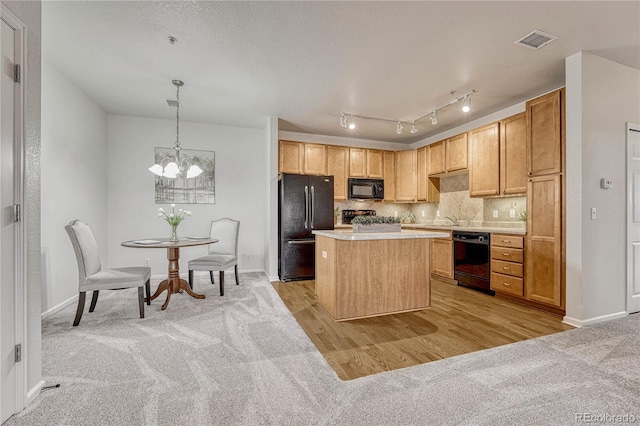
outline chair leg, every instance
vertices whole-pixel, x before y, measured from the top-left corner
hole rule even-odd
[[[78,306],[76,314],[74,321],[73,326],[77,326],[79,323],[83,313],[84,307],[85,302],[86,292],[80,292],[79,295],[78,302]]]
[[[94,312],[95,307],[98,299],[99,291],[93,291],[91,304],[90,305],[89,312]]]
[[[210,272],[210,276],[211,284],[214,284],[214,280],[213,271],[208,271]]]
[[[146,299],[147,305],[150,305],[151,301],[150,286],[150,280],[149,278],[145,284],[146,294]]]
[[[237,264],[235,265],[234,266],[235,271],[236,285],[239,285],[238,270],[238,265]]]
[[[224,271],[219,271],[220,285],[220,296],[224,296]]]
[[[140,318],[144,318],[144,290],[143,286],[139,286],[141,287],[138,287],[138,299],[140,314]]]
[[[193,270],[189,269],[188,274],[188,283],[191,290],[193,290]]]

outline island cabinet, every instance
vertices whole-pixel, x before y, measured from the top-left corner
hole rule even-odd
[[[524,296],[524,237],[505,234],[491,234],[490,284],[490,288],[495,291],[522,297]]]
[[[279,143],[279,163],[278,172],[281,173],[304,174],[304,143],[300,142],[280,140]]]
[[[437,202],[440,200],[440,178],[429,177],[428,172],[428,146],[420,148],[416,150],[417,163],[417,169],[416,173],[417,179],[417,186],[416,201]]]
[[[499,194],[500,186],[500,167],[499,123],[498,122],[469,131],[469,140],[471,163],[469,173],[469,196],[491,196]]]
[[[329,145],[327,148],[327,175],[330,175],[334,177],[334,200],[347,200],[347,185],[349,158],[349,151],[347,147]]]
[[[396,201],[416,201],[417,195],[417,190],[416,186],[417,180],[417,175],[416,150],[408,150],[406,151],[399,151],[395,152],[396,164]]]
[[[391,151],[383,151],[382,155],[383,157],[383,165],[384,187],[384,201],[396,201],[396,163],[395,152]]]
[[[430,239],[445,236],[441,233],[404,230],[398,233],[378,234],[358,234],[348,231],[314,231],[316,238],[316,255],[315,259],[316,271],[315,289],[319,303],[334,320],[341,321],[424,309],[430,307]]]

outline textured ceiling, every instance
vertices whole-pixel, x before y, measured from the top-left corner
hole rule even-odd
[[[77,2],[43,1],[42,56],[109,112],[172,119],[176,110],[167,106],[164,99],[176,99],[171,79],[183,79],[181,119],[192,121],[265,128],[269,116],[280,118],[280,129],[406,143],[414,142],[519,102],[564,84],[564,58],[582,50],[640,69],[640,1],[604,2],[237,2],[158,1],[128,2],[88,1]],[[472,99],[472,112],[465,116],[455,104],[439,112],[439,123],[433,126],[427,117],[417,123],[418,133],[397,135],[394,123],[361,122],[353,134],[338,124],[341,111],[410,122],[450,100],[452,91],[460,94],[472,89],[478,92]],[[536,28],[560,38],[537,52],[517,46],[512,43]],[[179,39],[175,46],[168,42],[169,35]]]

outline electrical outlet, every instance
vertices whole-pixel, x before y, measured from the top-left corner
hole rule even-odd
[[[327,251],[324,251],[323,249],[322,253],[322,257],[326,259],[327,257]]]
[[[394,217],[398,217],[398,211],[394,211]]]
[[[144,258],[144,266],[149,266],[150,264],[150,259],[148,258]]]
[[[497,218],[499,217],[498,214],[498,210],[493,210],[492,212],[492,216],[493,218]]]
[[[515,209],[510,209],[509,214],[510,218],[515,218]]]
[[[440,217],[440,210],[437,210],[436,215],[436,217]]]
[[[424,217],[425,217],[426,214],[424,210],[421,211],[421,216]]]
[[[592,220],[596,220],[597,216],[597,211],[595,207],[592,207],[591,210],[591,218]]]

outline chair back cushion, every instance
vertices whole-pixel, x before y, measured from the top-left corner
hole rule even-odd
[[[237,256],[237,247],[239,227],[239,221],[234,220],[227,218],[212,221],[210,236],[218,240],[219,242],[209,245],[209,254],[224,254]]]
[[[74,220],[65,227],[73,245],[77,260],[81,283],[86,282],[86,278],[100,271],[101,269],[101,264],[98,246],[91,230],[88,225],[78,220]]]

